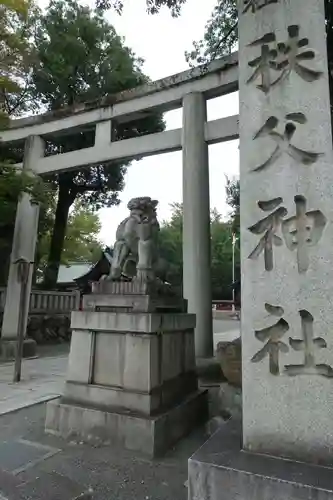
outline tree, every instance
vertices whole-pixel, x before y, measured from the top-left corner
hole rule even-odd
[[[146,0],[147,10],[150,14],[154,14],[158,13],[161,7],[165,6],[169,8],[173,16],[177,17],[180,13],[182,5],[186,3],[186,0]],[[119,13],[121,14],[123,8],[124,0],[96,0],[96,8],[99,10],[104,11],[112,7]]]
[[[30,39],[29,9],[34,5],[27,0],[2,0],[0,4],[0,127],[5,128],[11,115],[15,115],[23,106],[25,92],[30,70],[30,65],[33,59],[33,51]],[[7,276],[17,203],[22,193],[26,192],[39,199],[42,191],[42,184],[40,179],[34,178],[26,173],[19,172],[10,165],[10,161],[20,161],[22,154],[22,148],[9,148],[2,145],[0,153],[0,258],[1,262],[0,271],[0,284],[5,283]]]
[[[211,257],[212,291],[213,299],[220,300],[228,300],[232,299],[232,290],[231,286],[233,279],[233,271],[232,267],[233,261],[232,253],[233,229],[233,220],[228,220],[225,222],[221,220],[221,215],[214,211],[211,217]],[[239,246],[236,245],[235,250],[235,275],[239,276]]]
[[[31,64],[33,59],[33,49],[30,38],[31,34],[31,28],[30,19],[28,15],[30,9],[33,5],[31,1],[27,0],[2,0],[0,3],[0,113],[0,123],[1,127],[5,126],[9,116],[17,113],[23,102]]]
[[[159,246],[160,256],[168,262],[172,267],[172,271],[169,276],[170,281],[176,285],[182,285],[183,267],[182,244],[183,211],[181,203],[174,203],[170,205],[172,211],[170,221],[162,221],[159,236]]]
[[[51,110],[81,102],[99,99],[106,95],[129,89],[148,82],[148,78],[141,72],[142,61],[125,45],[112,26],[104,18],[102,12],[80,5],[77,0],[51,0],[49,7],[45,13],[38,12],[36,16],[34,41],[39,62],[34,66],[32,95],[36,103]],[[51,240],[48,262],[45,272],[45,286],[52,287],[56,283],[60,259],[70,208],[77,199],[84,206],[88,206],[96,210],[104,206],[111,206],[119,203],[118,193],[123,189],[123,177],[129,162],[117,161],[95,165],[78,172],[64,172],[56,176],[55,180],[58,186],[58,198],[56,207],[54,228]],[[113,132],[113,141],[163,130],[165,125],[161,115],[152,113],[139,120],[123,124],[115,124]],[[47,144],[48,154],[56,154],[93,146],[94,142],[94,129],[78,134],[59,138]]]
[[[101,243],[98,239],[98,235],[101,229],[101,225],[98,214],[95,213],[88,208],[80,206],[79,202],[76,202],[72,211],[69,215],[61,258],[60,264],[68,264],[71,262],[83,262],[96,263],[100,257],[103,247]],[[48,255],[49,251],[52,234],[52,224],[49,224],[49,230],[39,239],[37,252],[39,261],[38,264],[38,275],[41,276],[47,264]],[[52,204],[48,211],[48,217],[52,212]]]
[[[238,37],[237,25],[238,23],[238,17],[237,0],[217,0],[217,4],[214,9],[210,19],[206,24],[203,39],[197,42],[193,42],[193,49],[185,53],[186,60],[192,66],[198,64],[205,64],[217,58],[229,54],[235,47]]]
[[[226,177],[226,199],[227,203],[231,209],[231,214],[230,214],[232,225],[233,232],[239,237],[240,235],[240,181],[236,178],[230,179]]]
[[[232,294],[231,284],[232,282],[232,236],[233,228],[231,220],[224,222],[216,209],[211,211],[211,253],[212,275],[212,290],[213,298],[218,299],[232,299]],[[159,239],[160,245],[161,256],[173,265],[173,269],[172,277],[175,284],[182,284],[183,265],[182,242],[182,204],[175,203],[171,205],[172,211],[170,220],[162,222]],[[236,276],[239,276],[239,248],[237,245],[235,254],[236,268]]]
[[[187,60],[191,65],[205,63],[228,54],[234,49],[238,40],[238,17],[237,0],[217,0],[216,6],[213,10],[212,14],[206,25],[204,34],[202,40],[193,43],[193,49],[185,54]],[[333,27],[333,0],[325,0],[325,7],[328,59],[331,94],[333,94]],[[158,13],[161,6],[167,6],[175,17],[181,15],[181,8],[186,2],[186,0],[146,0],[147,8],[148,12],[153,14]],[[96,4],[101,8],[107,8],[114,7],[120,14],[126,0],[96,0]]]

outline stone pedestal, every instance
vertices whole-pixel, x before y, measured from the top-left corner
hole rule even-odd
[[[186,314],[186,302],[173,293],[172,288],[159,285],[146,285],[138,283],[114,283],[105,281],[95,285],[92,294],[83,298],[83,310],[73,312],[71,321],[72,337],[67,378],[63,396],[47,404],[46,431],[72,439],[76,436],[85,441],[116,445],[154,456],[161,454],[198,424],[207,419],[207,404],[206,393],[198,390],[195,368],[194,339],[195,315]]]
[[[322,467],[272,456],[267,456],[253,453],[242,450],[241,427],[229,421],[222,426],[189,460],[188,500],[313,500],[333,500],[333,467]]]

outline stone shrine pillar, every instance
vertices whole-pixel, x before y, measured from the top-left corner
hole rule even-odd
[[[333,493],[333,163],[324,8],[324,0],[240,0],[239,6],[240,165],[241,177],[242,339],[243,416],[242,435],[236,423],[229,422],[191,458],[189,465],[189,498],[206,500],[333,499]]]
[[[202,93],[190,93],[183,99],[183,206],[183,272],[184,296],[188,301],[188,309],[190,313],[195,313],[197,319],[195,333],[195,351],[197,357],[208,358],[213,356],[212,300],[211,287],[210,227],[209,173],[208,146],[205,140],[205,125],[207,120],[206,99]]]
[[[240,137],[242,293],[243,399],[243,440],[245,449],[311,460],[333,460],[333,301],[333,162],[324,11],[324,0],[282,0],[248,1],[239,10],[240,56]]]
[[[20,313],[20,298],[22,285],[19,280],[17,259],[23,258],[30,263],[30,268],[28,280],[26,288],[26,296],[25,300],[29,303],[30,299],[32,278],[33,274],[39,215],[39,206],[35,203],[31,203],[31,197],[27,194],[23,194],[18,204],[17,209],[13,241],[12,245],[11,260],[8,281],[6,291],[6,296],[2,327],[1,332],[0,353],[0,357],[4,359],[13,359],[15,355]],[[44,156],[44,141],[38,136],[31,136],[26,139],[23,163],[23,169],[27,171],[33,171],[36,160]],[[34,356],[36,352],[36,342],[32,339],[25,339],[23,347],[23,357],[29,357]],[[25,315],[24,323],[26,328],[28,317],[28,307],[24,313]]]

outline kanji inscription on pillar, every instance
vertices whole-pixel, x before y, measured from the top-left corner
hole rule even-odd
[[[255,13],[260,10],[264,7],[269,5],[278,3],[279,0],[244,0],[243,13],[245,13],[248,11]]]
[[[266,311],[273,316],[279,317],[281,318],[271,326],[255,331],[255,337],[261,342],[266,343],[252,358],[252,362],[256,363],[261,361],[268,356],[269,360],[269,370],[272,375],[280,375],[279,354],[281,352],[287,353],[289,349],[288,345],[281,340],[284,335],[289,329],[289,325],[287,321],[281,317],[284,313],[284,309],[278,306],[273,306],[269,304],[265,304]]]
[[[310,165],[316,162],[321,155],[321,153],[314,152],[301,149],[292,144],[291,142],[296,131],[297,124],[304,125],[307,121],[306,116],[301,112],[294,112],[285,115],[284,126],[282,131],[279,131],[280,120],[274,116],[269,117],[265,123],[254,136],[254,140],[259,138],[268,137],[276,144],[275,148],[268,158],[262,163],[256,166],[253,171],[258,172],[272,166],[278,158],[285,154],[292,158],[296,161],[304,165]]]
[[[309,256],[308,252],[309,248],[315,246],[320,240],[327,222],[323,213],[319,210],[306,211],[307,199],[303,196],[299,195],[294,197],[296,208],[296,215],[282,222],[282,232],[287,248],[292,251],[296,250],[297,256],[298,271],[301,273],[307,272],[309,265]]]
[[[258,235],[262,235],[257,245],[247,258],[252,259],[257,259],[263,252],[264,256],[265,271],[270,271],[274,268],[273,249],[274,246],[283,246],[283,240],[276,234],[280,228],[283,218],[288,213],[286,208],[278,206],[283,202],[282,197],[267,201],[259,201],[258,204],[259,208],[265,212],[272,211],[268,216],[260,220],[252,226],[248,228],[251,233]]]
[[[304,362],[300,364],[286,365],[285,368],[287,374],[291,376],[300,375],[320,375],[326,377],[333,377],[333,368],[327,364],[316,364],[316,350],[327,348],[327,342],[321,337],[314,338],[314,330],[313,326],[314,320],[313,316],[306,310],[301,310],[299,313],[301,320],[301,330],[303,339],[289,338],[289,343],[292,349],[296,351],[304,351]]]
[[[271,325],[271,326],[255,331],[255,335],[256,339],[265,345],[253,355],[251,362],[256,363],[263,361],[267,356],[269,360],[269,372],[276,376],[284,373],[290,376],[303,375],[318,375],[331,378],[333,375],[333,368],[328,364],[316,362],[316,351],[327,348],[327,342],[321,337],[314,337],[314,330],[313,326],[314,320],[313,316],[307,310],[300,310],[299,314],[301,322],[301,327],[302,339],[296,339],[289,336],[288,343],[284,338],[285,333],[290,330],[290,324],[282,317],[285,312],[283,308],[266,303],[265,308],[270,315],[281,318]],[[288,354],[291,350],[304,352],[304,359],[303,363],[297,364],[286,364],[282,371],[280,365],[280,353]]]
[[[333,306],[333,170],[331,80],[331,58],[327,26],[327,0],[238,0],[239,135],[240,165],[240,201],[242,304],[242,342],[243,446],[246,451],[311,461],[314,457],[331,461],[333,445]]]
[[[279,247],[283,246],[284,241],[287,248],[292,252],[296,250],[296,257],[299,274],[307,271],[309,267],[309,248],[317,245],[321,238],[327,222],[325,215],[319,210],[306,211],[307,199],[301,195],[296,195],[294,198],[296,209],[296,215],[286,219],[288,212],[284,206],[279,206],[284,202],[281,197],[266,201],[259,201],[258,206],[262,211],[271,213],[247,229],[255,235],[262,235],[254,250],[249,254],[248,258],[255,260],[263,253],[265,270],[272,271],[274,266],[274,259],[273,250],[274,246]],[[281,229],[282,238],[277,234]]]
[[[314,50],[309,47],[309,38],[300,38],[300,27],[297,25],[292,25],[288,27],[288,40],[283,42],[278,42],[275,33],[271,32],[266,34],[250,43],[247,47],[260,47],[261,52],[259,56],[248,62],[248,67],[253,68],[253,72],[246,82],[251,83],[259,81],[257,88],[267,93],[275,86],[289,77],[292,72],[297,73],[300,78],[307,82],[312,82],[319,79],[323,72],[314,68],[309,65],[309,61],[315,60],[316,54]]]

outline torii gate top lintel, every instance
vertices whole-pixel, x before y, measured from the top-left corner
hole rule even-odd
[[[124,122],[143,117],[146,111],[154,109],[163,112],[181,107],[183,96],[192,91],[202,91],[208,99],[236,91],[238,87],[238,54],[235,52],[229,56],[214,61],[205,67],[198,67],[131,89],[114,94],[108,95],[98,100],[82,103],[78,103],[69,107],[64,107],[57,110],[21,119],[11,120],[9,127],[5,130],[0,131],[0,142],[22,142],[30,135],[38,135],[42,137],[51,137],[59,134],[63,135],[78,128],[91,128],[99,122],[115,119],[119,122]]]
[[[238,139],[238,115],[207,121],[207,99],[221,96],[238,90],[238,58],[236,52],[228,57],[215,61],[206,67],[193,69],[150,84],[107,97],[97,102],[84,104],[50,113],[11,122],[9,128],[0,132],[0,142],[25,144],[23,165],[16,165],[40,175],[85,168],[108,161],[137,159],[146,156],[182,150],[183,190],[183,209],[184,288],[184,296],[188,299],[189,311],[197,313],[196,342],[197,356],[211,357],[213,353],[210,268],[209,165],[208,144]],[[14,339],[18,328],[21,285],[17,279],[17,268],[15,256],[25,256],[28,262],[33,263],[37,236],[38,218],[38,206],[30,203],[29,194],[24,194],[17,208],[11,263],[6,294],[6,303],[2,327],[2,341]],[[150,111],[163,112],[182,107],[182,128],[113,141],[112,124],[134,120]],[[45,140],[61,135],[91,129],[95,132],[94,146],[45,157]],[[33,267],[31,263],[28,286],[24,292],[27,304],[29,299]],[[24,319],[26,325],[27,317],[26,311]]]

